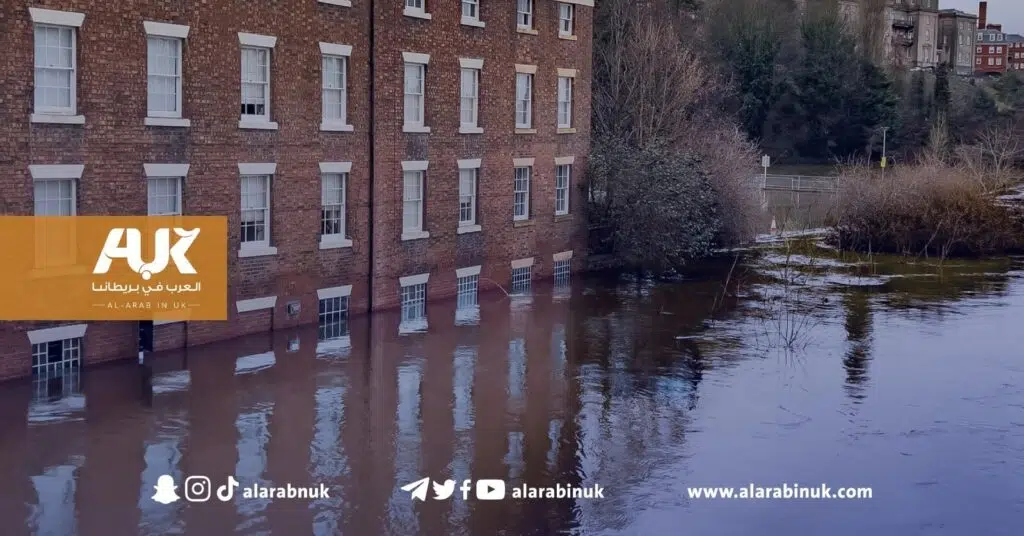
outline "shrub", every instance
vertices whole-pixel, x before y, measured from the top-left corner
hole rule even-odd
[[[838,218],[828,237],[834,246],[857,251],[940,257],[993,255],[1024,249],[1024,223],[999,202],[997,197],[965,167],[926,163],[918,166],[895,167],[883,174],[875,170],[861,167],[843,169],[839,179]]]
[[[708,175],[698,157],[669,149],[665,143],[653,142],[637,148],[617,140],[595,141],[590,158],[590,179],[603,187],[599,194],[592,193],[602,210],[599,220],[610,228],[613,253],[621,266],[639,271],[649,271],[659,274],[679,269],[691,260],[708,256],[722,227],[715,195]]]

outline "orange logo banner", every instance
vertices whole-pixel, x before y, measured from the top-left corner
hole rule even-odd
[[[0,262],[0,320],[86,320],[109,321],[171,320],[227,320],[227,218],[220,216],[95,216],[59,217],[0,216],[0,244],[6,252]]]

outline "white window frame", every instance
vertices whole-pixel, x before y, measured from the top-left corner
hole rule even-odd
[[[183,119],[184,61],[184,45],[190,31],[190,26],[149,21],[145,21],[143,25],[147,38],[147,116],[144,121],[145,126],[190,127],[191,123],[189,119]],[[170,40],[176,43],[178,56],[178,70],[176,82],[177,103],[175,112],[150,111],[149,103],[150,95],[148,89],[148,76],[152,76],[149,72],[151,67],[148,63],[148,49],[153,39]],[[163,73],[158,76],[168,76]]]
[[[571,156],[567,157],[559,157],[555,159],[555,215],[560,216],[569,214],[571,203],[570,197],[572,180],[572,174],[574,162],[574,157]],[[565,169],[565,184],[560,186],[559,182],[561,177],[561,171]],[[563,194],[564,206],[559,207],[559,193],[561,190]]]
[[[576,70],[572,69],[557,69],[558,75],[556,89],[556,117],[557,127],[560,133],[570,133],[574,132],[573,121],[573,111]],[[563,95],[563,83],[568,84],[568,91]],[[563,117],[562,108],[564,103],[566,107],[565,117]]]
[[[463,234],[482,231],[482,228],[478,221],[479,199],[479,176],[482,163],[481,159],[458,160],[459,176],[458,229],[457,234]],[[463,221],[462,217],[462,205],[463,197],[466,197],[463,187],[463,182],[464,174],[471,171],[472,177],[471,191],[470,194],[472,219]]]
[[[404,4],[403,15],[410,17],[424,19],[428,20],[432,18],[431,14],[427,12],[427,0],[404,0]]]
[[[323,4],[340,6],[345,7],[352,7],[351,0],[318,0],[318,2]]]
[[[481,19],[481,15],[480,11],[481,7],[481,0],[461,0],[460,5],[461,24],[463,25],[484,28],[485,24]],[[471,7],[472,10],[475,11],[475,15],[466,15],[467,7]]]
[[[260,177],[266,179],[266,192],[265,223],[264,240],[242,242],[242,235],[240,226],[238,257],[242,258],[275,255],[277,254],[277,248],[271,245],[272,241],[273,195],[273,185],[277,165],[273,163],[239,163],[240,187],[246,177]],[[240,199],[239,208],[239,226],[241,223],[242,203]]]
[[[477,309],[479,304],[478,298],[479,294],[479,277],[481,273],[481,265],[467,267],[456,269],[457,310],[473,309]]]
[[[516,64],[515,99],[515,126],[518,133],[529,133],[533,131],[532,113],[534,78],[537,70],[535,65],[524,65]],[[522,93],[521,87],[522,82],[527,84],[524,100]],[[521,112],[525,113],[525,117],[521,117]]]
[[[426,308],[427,300],[427,288],[430,273],[399,277],[400,290],[399,303],[401,312],[400,333],[426,328],[427,314]],[[421,314],[413,318],[406,318],[406,311],[415,307]],[[412,298],[408,303],[405,299],[412,294]],[[422,296],[416,295],[422,290]]]
[[[513,184],[513,221],[526,221],[530,219],[530,196],[534,162],[534,158],[517,158],[513,160],[514,171]],[[520,170],[525,169],[525,189],[521,189]],[[517,206],[523,206],[522,213],[517,214]],[[521,193],[523,195],[521,203],[516,199]]]
[[[516,24],[517,30],[524,31],[530,31],[534,30],[535,22],[534,20],[535,12],[534,0],[516,0]]]
[[[473,134],[482,133],[482,129],[479,125],[480,77],[483,63],[483,59],[474,59],[460,58],[460,106],[459,110],[460,118],[460,127],[459,132],[463,134]],[[464,82],[466,73],[471,74],[473,86],[468,93]],[[464,118],[467,105],[466,100],[471,100],[470,109],[472,120],[467,123]]]
[[[78,31],[84,22],[85,14],[76,12],[51,10],[38,8],[29,8],[30,17],[33,24],[33,43],[36,38],[36,31],[41,28],[55,28],[61,31],[68,30],[71,37],[69,95],[69,107],[44,107],[39,104],[33,95],[33,112],[30,117],[30,122],[35,123],[83,124],[85,120],[83,115],[78,114],[77,87],[78,68],[77,63],[77,51]],[[41,68],[48,68],[38,66],[39,59],[33,52],[33,82],[38,85],[39,81],[35,76],[35,71]]]
[[[184,181],[188,174],[190,164],[144,164],[144,170],[147,186],[147,214],[151,216],[159,215],[168,216],[179,216],[184,213],[183,198],[183,193]],[[149,188],[154,184],[150,181],[157,181],[174,180],[176,191],[176,203],[178,210],[176,213],[157,214],[153,213],[152,193]]]
[[[81,178],[84,172],[84,165],[32,165],[28,167],[34,183],[45,181],[70,181],[70,215],[73,216],[77,215],[77,183]],[[37,215],[35,208],[35,189],[33,192],[33,214]]]
[[[429,238],[430,234],[425,230],[426,192],[425,187],[427,169],[429,165],[429,161],[402,161],[402,168],[403,175],[401,184],[402,192],[401,241]],[[406,227],[405,221],[406,217],[407,204],[414,201],[418,204],[418,226],[414,227]],[[419,179],[419,199],[406,199],[406,184],[409,179]]]
[[[278,124],[272,121],[272,65],[276,43],[276,37],[239,32],[240,51],[239,55],[240,61],[240,101],[244,93],[243,89],[245,84],[253,84],[260,83],[264,84],[265,92],[264,114],[260,115],[249,115],[240,113],[239,129],[278,130]],[[253,50],[265,52],[267,60],[265,71],[265,82],[246,80],[244,71],[241,67],[247,50]]]
[[[352,240],[347,237],[348,195],[349,177],[353,162],[321,162],[320,166],[321,178],[321,220],[319,250],[352,247]],[[341,194],[342,198],[341,209],[341,234],[323,234],[323,211],[326,199],[325,180],[328,176],[339,176],[341,181]]]
[[[426,92],[426,84],[427,68],[431,55],[408,52],[403,52],[403,132],[410,133],[430,133],[430,128],[425,124]],[[408,93],[409,85],[408,77],[410,67],[417,68],[420,75],[419,93]],[[418,95],[419,108],[417,116],[410,121],[408,119],[408,97]]]
[[[575,27],[575,5],[567,2],[558,2],[558,36],[562,38],[570,38],[574,37]],[[568,31],[566,31],[566,21],[568,21]],[[565,18],[566,10],[568,13],[568,18]]]
[[[348,106],[349,102],[348,95],[349,68],[352,46],[348,45],[320,42],[321,57],[321,86],[322,92],[321,99],[322,117],[320,131],[352,132],[354,128],[349,121]],[[326,69],[328,59],[340,61],[342,68],[342,88],[328,87],[327,71]],[[326,96],[329,91],[338,92],[342,95],[342,118],[328,117]]]

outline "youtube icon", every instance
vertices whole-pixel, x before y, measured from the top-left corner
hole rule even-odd
[[[492,479],[481,479],[476,482],[476,496],[478,500],[500,500],[504,498],[506,493],[506,488],[504,480]]]

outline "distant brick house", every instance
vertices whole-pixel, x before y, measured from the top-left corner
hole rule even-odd
[[[510,287],[579,268],[586,241],[580,187],[589,147],[593,0],[291,0],[286,8],[254,8],[243,2],[134,2],[6,1],[0,8],[5,30],[0,117],[0,212],[17,215],[226,215],[230,221],[228,322],[163,322],[156,327],[157,349],[177,348],[306,323],[343,323],[347,315],[397,307],[410,323],[424,318],[428,301],[452,297],[474,303],[480,283]],[[7,323],[0,323],[0,378],[54,374],[61,370],[136,355],[137,323]]]

